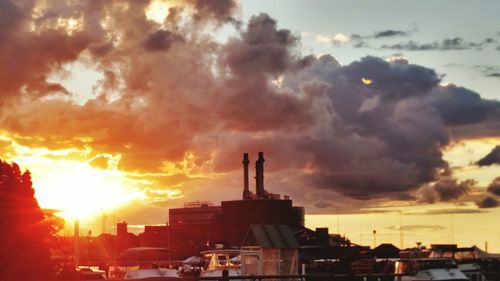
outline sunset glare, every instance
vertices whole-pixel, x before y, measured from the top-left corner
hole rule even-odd
[[[41,207],[59,210],[58,214],[67,219],[76,219],[74,218],[86,219],[99,214],[105,211],[107,212],[128,202],[132,199],[140,199],[143,195],[139,192],[129,187],[131,183],[122,172],[114,170],[102,170],[91,167],[88,163],[75,160],[56,160],[42,157],[38,158],[33,157],[25,158],[21,157],[12,159],[24,167],[29,166],[32,173],[33,180],[36,187],[36,196]]]
[[[98,234],[115,231],[117,221],[127,222],[135,233],[145,232],[144,225],[169,225],[169,210],[193,205],[220,206],[222,201],[287,198],[305,211],[305,226],[313,229],[328,226],[330,234],[341,234],[357,244],[371,245],[376,232],[378,242],[407,247],[422,244],[453,243],[466,247],[476,245],[500,253],[500,28],[500,1],[442,0],[438,1],[360,0],[339,1],[169,0],[70,1],[66,0],[22,1],[0,0],[0,160],[30,171],[36,198],[42,208],[57,210],[57,214],[66,220],[67,233],[75,219],[81,219],[81,230]],[[257,153],[265,152],[264,197],[258,197]],[[245,164],[247,168],[249,190],[243,191]],[[400,243],[400,230],[404,230],[404,243]],[[105,223],[105,214],[116,218]]]

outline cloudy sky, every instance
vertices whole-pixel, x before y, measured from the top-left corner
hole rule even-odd
[[[500,253],[500,227],[495,222],[500,214],[500,66],[500,4],[496,1],[441,0],[437,1],[233,1],[229,0],[143,1],[0,1],[0,157],[32,171],[37,197],[42,207],[60,209],[69,222],[78,216],[88,228],[99,233],[102,214],[106,214],[110,232],[112,220],[126,220],[130,225],[161,224],[167,220],[167,209],[189,201],[238,199],[242,192],[241,154],[247,151],[254,162],[258,151],[265,151],[266,190],[290,196],[296,205],[306,206],[306,224],[311,227],[327,226],[348,236],[352,241],[372,245],[373,230],[377,230],[377,241],[413,246],[415,242],[475,244]]]

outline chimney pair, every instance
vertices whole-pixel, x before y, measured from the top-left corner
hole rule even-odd
[[[258,159],[256,162],[256,177],[255,175],[256,183],[256,198],[258,199],[265,198],[266,193],[264,187],[264,161],[265,161],[264,157],[263,152],[258,152]],[[243,199],[253,199],[253,195],[249,189],[249,183],[248,166],[250,162],[249,160],[248,153],[244,153],[242,162],[244,167],[244,184]]]

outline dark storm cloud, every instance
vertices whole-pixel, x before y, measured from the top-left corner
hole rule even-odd
[[[160,29],[149,34],[145,37],[143,45],[148,50],[153,51],[157,51],[168,50],[174,43],[183,41],[183,37],[168,30],[164,30]]]
[[[500,164],[500,145],[497,145],[485,156],[477,162],[477,165],[482,166],[488,166],[496,164]]]
[[[315,79],[330,85],[326,93],[331,102],[335,115],[322,125],[321,130],[297,142],[299,151],[309,150],[317,172],[303,177],[314,186],[334,190],[348,196],[361,199],[385,196],[396,198],[426,182],[437,178],[441,170],[447,170],[447,163],[442,160],[440,147],[449,141],[446,130],[438,116],[428,110],[420,100],[427,95],[429,90],[438,85],[439,78],[433,70],[414,65],[392,64],[381,59],[369,57],[342,67],[328,55],[318,59],[296,77],[284,83],[292,88],[295,80]],[[369,85],[362,84],[362,78],[372,79],[373,83]]]
[[[440,80],[434,70],[416,65],[402,65],[395,62],[391,64],[382,59],[374,57],[364,57],[361,61],[352,63],[343,68],[343,72],[346,77],[352,81],[360,83],[362,78],[367,78],[375,81],[372,87],[381,91],[381,98],[392,99],[400,99],[415,95],[422,95],[438,84]]]
[[[497,196],[500,196],[500,177],[496,177],[489,185],[487,191]]]
[[[235,74],[242,75],[279,74],[293,67],[297,63],[297,59],[291,51],[291,48],[295,46],[298,42],[299,38],[293,35],[290,30],[282,29],[277,29],[277,22],[267,14],[262,13],[257,16],[251,17],[248,23],[247,30],[242,33],[241,38],[232,38],[225,47],[226,57],[226,63]]]
[[[418,190],[418,195],[419,201],[426,203],[445,202],[453,201],[458,199],[462,196],[470,192],[471,188],[475,185],[475,181],[469,180],[459,182],[455,179],[447,178],[443,178],[431,185],[426,185],[422,187]]]
[[[437,50],[441,51],[460,50],[477,50],[494,43],[494,39],[488,38],[480,42],[468,42],[460,37],[455,37],[453,38],[447,38],[440,41],[433,42],[427,43],[422,43],[416,42],[412,40],[405,42],[398,43],[389,45],[385,44],[380,47],[380,49],[400,50],[413,51],[422,51]]]
[[[483,200],[476,202],[476,205],[480,208],[494,208],[499,206],[499,201],[492,197],[487,196],[489,197],[485,197]]]
[[[447,126],[457,126],[471,124],[476,124],[490,120],[499,120],[500,116],[500,101],[483,99],[479,94],[468,89],[451,84],[443,87],[438,87],[433,90],[433,94],[428,96],[426,100],[429,106],[435,108]]]
[[[223,48],[223,67],[230,70],[229,79],[222,85],[221,92],[228,93],[221,97],[221,106],[218,111],[228,129],[259,131],[266,131],[271,129],[284,130],[305,128],[313,125],[315,117],[312,106],[315,102],[314,95],[318,95],[317,91],[322,91],[321,86],[317,89],[313,87],[304,87],[304,96],[285,90],[279,91],[274,87],[270,86],[269,80],[291,71],[298,71],[307,65],[313,59],[309,57],[301,58],[294,53],[293,49],[298,42],[298,37],[294,36],[289,30],[278,28],[276,21],[266,14],[260,14],[250,18],[246,29],[241,34],[240,38],[232,38]]]

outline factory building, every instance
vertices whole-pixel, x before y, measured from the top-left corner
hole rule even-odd
[[[211,202],[199,201],[185,203],[183,208],[175,208],[169,209],[169,222],[168,229],[170,230],[168,248],[173,252],[175,256],[184,257],[200,253],[200,251],[208,249],[213,242],[221,240],[220,234],[217,232],[220,228],[217,224],[217,218],[221,213],[221,206],[213,206]]]
[[[304,207],[294,207],[291,199],[284,195],[283,200],[280,195],[267,192],[264,185],[264,154],[260,151],[255,166],[256,170],[255,175],[256,184],[255,193],[250,190],[249,183],[249,157],[246,152],[243,156],[243,195],[241,200],[222,201],[220,206],[214,206],[209,202],[195,202],[185,204],[184,208],[169,209],[169,237],[164,239],[170,239],[170,249],[180,257],[196,254],[200,251],[211,247],[215,244],[222,244],[226,246],[240,246],[242,240],[252,224],[266,224],[287,225],[303,229],[304,223]]]

